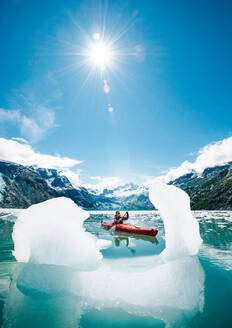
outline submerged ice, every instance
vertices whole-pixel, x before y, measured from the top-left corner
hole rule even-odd
[[[156,180],[151,188],[150,193],[150,199],[159,210],[164,221],[165,229],[166,248],[161,255],[156,255],[126,259],[120,258],[102,258],[100,250],[110,246],[108,241],[97,240],[83,229],[82,223],[88,217],[88,213],[82,210],[71,201],[64,198],[60,198],[32,206],[21,214],[14,228],[13,237],[15,245],[14,255],[18,261],[29,262],[16,276],[16,281],[12,286],[9,295],[9,301],[4,310],[6,317],[12,316],[16,318],[14,327],[20,326],[24,317],[21,312],[32,311],[27,302],[23,302],[24,295],[28,296],[65,297],[69,294],[77,300],[79,310],[72,313],[76,316],[75,326],[85,309],[93,308],[103,311],[107,308],[118,308],[138,316],[151,316],[164,322],[171,327],[178,327],[182,326],[202,309],[204,298],[204,276],[203,271],[196,255],[201,243],[198,224],[191,215],[188,195],[176,187],[166,185]],[[64,318],[71,319],[70,315],[63,316],[62,325],[65,325]],[[15,298],[17,294],[18,304],[11,305]],[[70,326],[67,320],[66,326]]]

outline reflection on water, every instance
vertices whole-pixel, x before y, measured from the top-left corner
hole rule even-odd
[[[108,230],[108,234],[103,236],[106,240],[106,238],[112,241],[112,247],[104,250],[103,249],[102,253],[105,258],[115,258],[135,256],[146,256],[157,255],[161,253],[165,247],[165,242],[162,236],[160,236],[157,238],[153,236],[148,236],[137,234],[122,232],[115,231],[111,233]]]
[[[158,240],[155,238],[157,237],[139,235],[137,234],[128,233],[118,232],[116,230],[113,238],[116,249],[117,248],[125,246],[129,249],[132,255],[136,255],[135,254],[137,251],[138,247],[136,249],[136,246],[138,246],[138,243],[136,244],[135,240],[139,240],[152,243],[153,244],[158,244]],[[143,255],[147,255],[148,253],[148,249],[146,246],[146,249]],[[140,254],[141,257],[141,251],[139,254]],[[152,252],[153,254],[156,252]]]
[[[232,211],[223,212],[215,211],[209,217],[209,212],[196,212],[195,215],[198,219],[200,224],[200,230],[204,243],[200,251],[200,255],[205,258],[207,258],[211,263],[231,272],[232,268]]]
[[[122,232],[115,231],[115,236],[114,238],[122,239],[124,238],[132,241],[133,239],[137,240],[141,240],[149,242],[154,244],[158,244],[159,243],[156,237],[154,236],[150,236],[137,234]]]
[[[228,310],[231,303],[232,289],[231,263],[232,223],[219,212],[221,216],[210,218],[210,212],[197,212],[196,215],[200,223],[201,236],[204,241],[200,253],[200,263],[196,257],[188,257],[175,261],[164,263],[155,262],[165,246],[164,231],[162,221],[157,213],[153,214],[131,215],[130,223],[148,228],[153,227],[159,229],[158,238],[105,231],[100,226],[100,220],[111,221],[111,216],[93,215],[85,222],[85,228],[99,238],[113,241],[111,248],[101,250],[104,257],[103,265],[97,270],[90,272],[79,272],[67,267],[47,265],[24,264],[16,263],[11,255],[12,245],[11,235],[13,222],[0,221],[0,254],[1,258],[0,269],[0,302],[3,306],[3,328],[30,327],[76,327],[88,328],[97,327],[163,327],[167,325],[171,327],[229,327],[232,320],[231,314]],[[205,280],[202,265],[205,272]]]

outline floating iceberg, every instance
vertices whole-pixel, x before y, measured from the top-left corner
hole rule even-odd
[[[149,316],[161,320],[169,327],[179,327],[183,326],[202,309],[204,302],[204,273],[196,255],[201,243],[198,224],[191,214],[188,195],[175,187],[166,185],[156,180],[151,188],[150,199],[160,211],[164,221],[166,237],[166,248],[161,255],[156,255],[126,259],[122,258],[102,258],[100,249],[110,246],[109,242],[96,239],[83,230],[82,222],[88,217],[88,213],[80,209],[70,200],[63,198],[53,199],[37,205],[32,206],[21,214],[15,225],[13,235],[15,246],[14,255],[18,261],[29,262],[15,276],[4,311],[5,317],[12,317],[16,318],[12,327],[17,327],[21,325],[30,326],[30,320],[22,314],[27,312],[30,319],[36,310],[28,301],[24,302],[24,297],[31,297],[33,303],[39,297],[46,297],[50,307],[52,299],[69,297],[73,309],[73,298],[79,308],[69,315],[70,309],[65,308],[60,311],[60,303],[54,301],[55,312],[62,313],[61,325],[71,327],[70,320],[75,315],[75,328],[82,314],[90,308],[102,311],[111,308],[122,309],[130,314],[138,316]]]
[[[189,255],[196,255],[198,252],[202,241],[199,230],[199,225],[197,221],[192,215],[190,207],[190,199],[186,192],[172,185],[168,185],[157,179],[152,185],[150,189],[149,197],[154,206],[159,210],[164,223],[165,233],[166,247],[161,257],[177,258]]]
[[[102,255],[99,250],[101,246],[97,245],[96,239],[89,233],[84,230],[82,225],[84,220],[90,215],[87,212],[78,207],[73,201],[67,198],[61,197],[62,198],[51,199],[39,204],[33,205],[26,210],[19,214],[17,222],[15,223],[12,237],[14,242],[14,255],[18,262],[28,262],[38,264],[42,264],[65,265],[75,267],[81,270],[95,269],[101,263]]]

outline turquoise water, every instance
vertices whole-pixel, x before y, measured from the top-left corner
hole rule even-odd
[[[87,291],[78,292],[83,288],[75,283],[76,272],[70,268],[51,265],[28,265],[16,262],[12,255],[13,245],[11,235],[15,217],[11,215],[0,215],[0,321],[2,327],[81,327],[86,328],[99,327],[164,327],[169,321],[173,327],[232,327],[232,212],[213,212],[202,211],[194,213],[200,225],[200,230],[203,243],[197,259],[193,259],[194,263],[189,266],[189,260],[178,266],[178,262],[172,266],[173,271],[169,272],[171,279],[168,286],[176,292],[174,302],[164,298],[168,293],[167,289],[162,296],[161,279],[157,280],[157,286],[151,285],[151,293],[155,294],[157,289],[161,287],[161,291],[156,296],[162,299],[160,309],[157,305],[154,313],[151,309],[153,304],[147,303],[147,312],[124,303],[112,295],[107,294],[86,296]],[[101,220],[108,222],[112,221],[112,215],[103,214],[91,215],[85,223],[85,229],[100,239],[106,239],[112,241],[111,247],[102,251],[104,258],[103,262],[106,267],[110,265],[119,281],[122,273],[126,277],[131,277],[125,274],[126,270],[139,272],[141,279],[147,279],[151,276],[145,274],[150,270],[151,260],[156,255],[160,254],[165,247],[164,227],[162,221],[156,212],[147,214],[143,212],[130,214],[130,223],[147,228],[157,228],[159,232],[156,238],[140,238],[126,234],[119,234],[102,229],[100,224]],[[197,268],[201,274],[202,280],[188,280],[195,273],[189,268]],[[106,273],[105,289],[110,288],[116,295],[118,281],[110,280],[116,286],[107,286],[107,275]],[[133,289],[126,289],[127,281],[124,281],[125,287],[124,302],[133,293]],[[176,284],[177,274],[182,274],[183,290]],[[89,285],[94,285],[93,276],[90,272],[89,279]],[[194,299],[194,290],[199,290],[199,298]],[[180,298],[182,302],[178,307],[173,306]],[[98,287],[90,289],[97,293]],[[133,286],[135,290],[141,286]],[[179,269],[174,271],[175,266]],[[142,300],[145,305],[146,300]],[[154,263],[154,267],[158,264]]]

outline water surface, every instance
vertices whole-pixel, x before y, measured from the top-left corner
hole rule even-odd
[[[85,301],[72,291],[72,287],[66,285],[73,273],[71,269],[62,267],[41,265],[33,266],[17,263],[12,255],[13,245],[11,235],[14,222],[18,216],[4,213],[0,213],[0,318],[2,327],[86,327],[164,327],[165,323],[159,318],[139,313],[138,309],[128,309],[125,305],[105,306],[97,306]],[[197,211],[193,212],[200,225],[200,230],[203,243],[198,256],[200,265],[204,276],[202,283],[202,297],[198,312],[189,314],[177,313],[177,327],[185,326],[190,327],[232,327],[232,314],[231,309],[232,301],[232,211]],[[105,264],[115,263],[119,275],[124,269],[122,263],[133,263],[135,272],[139,265],[147,264],[153,256],[160,254],[165,247],[165,239],[163,223],[157,212],[140,212],[130,213],[130,224],[150,228],[157,228],[159,232],[156,238],[139,238],[124,234],[118,234],[102,229],[100,221],[112,222],[112,213],[102,213],[98,212],[89,216],[84,225],[86,229],[98,238],[112,240],[112,246],[102,251]],[[30,288],[26,288],[25,280],[30,279],[30,275],[37,278],[31,283]],[[165,312],[165,316],[173,316],[172,311],[178,311],[171,308],[169,310],[159,309]],[[57,289],[57,281],[62,288]],[[47,277],[51,279],[43,284]],[[186,271],[186,276],[192,273]],[[67,278],[64,285],[64,277]],[[143,279],[143,272],[140,277]]]

